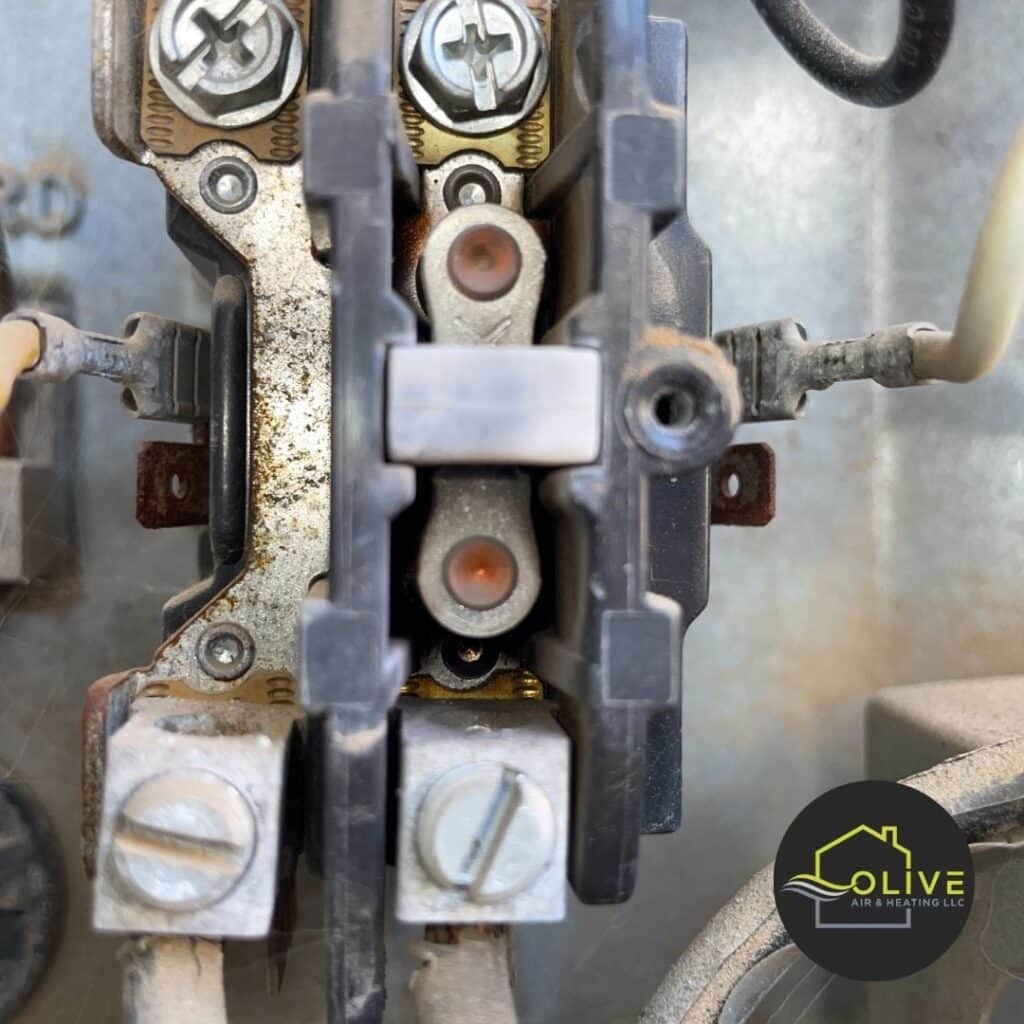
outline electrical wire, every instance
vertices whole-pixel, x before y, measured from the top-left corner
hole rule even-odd
[[[993,191],[992,198],[976,244],[953,334],[938,332],[921,332],[915,339],[913,370],[917,378],[961,382],[972,381],[986,374],[1000,361],[1011,341],[1024,300],[1024,127],[1018,132]]]
[[[4,412],[10,399],[14,382],[23,370],[29,369],[37,363],[40,357],[40,330],[34,323],[23,320],[14,319],[0,322],[0,415]]]
[[[772,32],[797,62],[825,87],[851,102],[870,107],[887,107],[904,103],[922,90],[935,75],[947,50],[954,22],[955,0],[902,0],[897,38],[890,54],[884,58],[877,58],[857,51],[841,40],[813,14],[802,0],[752,0],[755,7]]]

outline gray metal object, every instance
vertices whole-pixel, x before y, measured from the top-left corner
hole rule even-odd
[[[739,983],[773,953],[790,944],[775,907],[771,865],[757,874],[713,919],[669,972],[640,1018],[643,1024],[722,1024],[731,1019],[725,1015],[730,998]],[[970,843],[996,841],[1015,834],[1024,818],[1024,738],[1014,738],[955,758],[904,780],[944,806],[958,822]]]
[[[288,101],[302,76],[304,56],[302,36],[298,25],[283,0],[165,0],[150,30],[149,48],[150,64],[157,81],[173,103],[194,121],[223,128],[241,128],[271,117]]]
[[[252,638],[248,631],[238,625],[223,622],[211,624],[202,634],[197,643],[197,659],[202,670],[213,679],[228,681],[236,679],[243,675],[252,665],[255,655],[255,646]]]
[[[930,323],[916,322],[886,327],[866,337],[844,341],[808,344],[804,326],[791,318],[718,332],[714,341],[737,368],[744,402],[744,420],[761,421],[795,419],[803,412],[808,391],[825,389],[843,381],[870,380],[889,388],[909,387],[923,382],[912,373],[913,351],[916,335],[939,330]]]
[[[434,503],[422,537],[416,577],[420,594],[428,610],[445,628],[461,636],[487,638],[509,631],[523,620],[535,603],[541,586],[539,556],[530,513],[530,481],[526,475],[512,471],[445,470],[432,475]],[[449,581],[451,555],[462,545],[479,539],[502,546],[512,562],[512,575],[507,592],[498,604],[486,607],[471,607],[459,599]]]
[[[470,902],[489,903],[506,900],[529,888],[547,867],[552,855],[557,831],[552,804],[541,787],[525,773],[500,763],[479,761],[458,766],[435,781],[423,799],[416,822],[416,846],[423,864],[437,886],[462,891]]]
[[[1024,736],[1024,676],[1000,676],[991,678],[952,680],[886,688],[870,699],[866,707],[865,758],[866,775],[870,778],[898,779],[924,770],[941,761],[1014,736]]]
[[[547,42],[537,20],[520,0],[428,0],[416,13],[407,27],[402,48],[402,73],[408,93],[420,110],[438,125],[464,135],[486,135],[504,131],[527,117],[540,101],[547,83],[549,62]]]
[[[0,457],[0,583],[27,583],[45,573],[55,562],[55,539],[61,535],[61,508],[58,499],[58,477],[52,465],[24,459]]]
[[[392,350],[388,355],[387,398],[387,446],[390,460],[418,465],[495,464],[549,466],[585,464],[596,460],[600,447],[601,397],[601,363],[599,353],[556,346],[469,347],[458,345],[421,345]]]
[[[564,913],[568,810],[569,747],[567,738],[554,721],[550,707],[532,702],[466,702],[454,705],[412,700],[403,703],[401,728],[402,770],[398,836],[398,885],[395,914],[404,922],[512,922],[560,920]]]
[[[659,333],[658,349],[646,358],[639,358],[623,402],[625,419],[635,440],[648,455],[673,466],[679,472],[700,469],[720,456],[731,440],[741,417],[742,405],[735,371],[711,344],[698,339],[674,336],[663,329]]]
[[[456,154],[438,166],[421,170],[421,202],[423,223],[415,220],[416,227],[411,236],[396,251],[396,275],[401,293],[424,320],[428,319],[420,291],[418,272],[425,240],[435,225],[452,210],[461,205],[458,194],[462,186],[477,184],[487,192],[488,201],[522,214],[524,178],[523,173],[506,171],[499,162],[485,154],[471,151]],[[497,192],[491,196],[492,183],[497,185]]]
[[[135,701],[130,719],[109,740],[98,851],[93,924],[99,930],[206,936],[262,937],[268,932],[277,892],[279,850],[282,840],[282,806],[288,745],[298,712],[295,707],[143,697]]]
[[[119,810],[111,845],[112,869],[136,899],[151,906],[172,911],[196,910],[212,905],[227,895],[247,871],[256,844],[256,826],[250,805],[235,786],[210,771],[171,771],[145,780],[127,798]]]
[[[433,343],[440,345],[531,345],[546,262],[546,253],[534,228],[525,218],[508,209],[491,204],[459,207],[442,219],[430,234],[421,259],[420,270],[425,306],[431,319]],[[451,268],[452,254],[466,233],[475,230],[497,229],[512,239],[519,252],[519,270],[511,284],[493,299],[473,298],[460,288]]]
[[[121,339],[79,329],[58,317],[35,310],[17,310],[6,319],[26,319],[36,324],[41,331],[41,355],[36,365],[22,374],[23,380],[64,381],[79,373],[101,377],[123,385],[122,405],[135,416],[144,419],[191,423],[209,417],[209,337],[205,331],[148,313],[133,314],[125,322]]]
[[[240,213],[249,207],[255,199],[258,191],[258,178],[253,168],[246,162],[230,156],[225,156],[213,160],[204,167],[200,179],[200,193],[207,204],[217,212],[225,214]]]

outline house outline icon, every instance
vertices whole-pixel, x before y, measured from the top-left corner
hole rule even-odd
[[[902,855],[905,860],[906,869],[910,871],[912,860],[912,852],[898,842],[898,826],[887,825],[877,829],[863,824],[854,828],[827,844],[815,850],[814,863],[814,874],[820,878],[825,878],[822,868],[822,857],[831,850],[860,834],[865,834],[881,842]],[[822,921],[821,914],[821,901],[815,901],[815,928],[823,930],[888,929],[908,929],[912,928],[911,917],[911,909],[907,907],[903,921],[870,923],[833,923]]]

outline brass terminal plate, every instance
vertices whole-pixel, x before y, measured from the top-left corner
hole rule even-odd
[[[187,156],[204,144],[214,141],[230,141],[246,147],[259,161],[289,163],[299,156],[301,148],[301,101],[306,91],[308,61],[295,94],[276,116],[264,122],[236,129],[228,129],[201,124],[191,119],[171,102],[151,72],[148,42],[149,34],[162,0],[146,0],[145,29],[141,43],[143,50],[143,87],[140,99],[141,138],[155,154],[169,156]],[[308,56],[311,0],[284,0],[301,29],[305,51]]]
[[[529,117],[514,128],[492,136],[461,136],[439,127],[423,116],[406,94],[401,81],[401,48],[405,30],[410,20],[425,0],[395,0],[394,61],[394,79],[401,117],[417,164],[436,166],[455,153],[474,150],[491,155],[508,169],[532,169],[547,159],[550,148],[550,83],[537,107]],[[552,0],[524,0],[525,5],[536,17],[550,46],[551,39]]]
[[[401,696],[438,700],[514,700],[519,699],[540,700],[544,698],[543,686],[533,674],[525,670],[511,669],[495,673],[487,683],[469,690],[455,691],[442,686],[428,675],[414,675],[402,686]]]

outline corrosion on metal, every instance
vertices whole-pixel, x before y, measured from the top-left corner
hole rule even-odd
[[[774,520],[776,507],[775,498],[776,480],[775,457],[773,449],[765,443],[731,445],[712,468],[711,493],[711,524],[719,525],[762,527]]]
[[[205,445],[152,441],[140,444],[137,465],[136,519],[145,529],[158,529],[206,524],[209,516],[209,450]]]
[[[406,27],[424,0],[395,0],[394,65],[394,86],[398,99],[399,111],[415,160],[422,165],[435,166],[454,154],[470,148],[488,154],[510,169],[527,169],[537,167],[549,155],[551,128],[551,87],[549,83],[539,104],[530,116],[514,127],[494,135],[469,138],[442,129],[423,116],[407,95],[401,80],[401,49]],[[551,40],[552,0],[524,0],[525,5],[538,21],[549,44]]]
[[[139,105],[141,138],[154,153],[167,156],[187,156],[206,143],[220,140],[229,141],[245,147],[260,161],[287,163],[293,161],[301,152],[301,103],[306,91],[307,74],[304,70],[295,94],[275,116],[263,122],[242,128],[234,129],[204,125],[192,120],[175,106],[158,83],[152,71],[147,46],[142,45],[142,87]],[[304,48],[308,52],[311,15],[311,0],[284,0],[301,30]],[[144,40],[148,36],[160,5],[160,0],[146,0]]]

